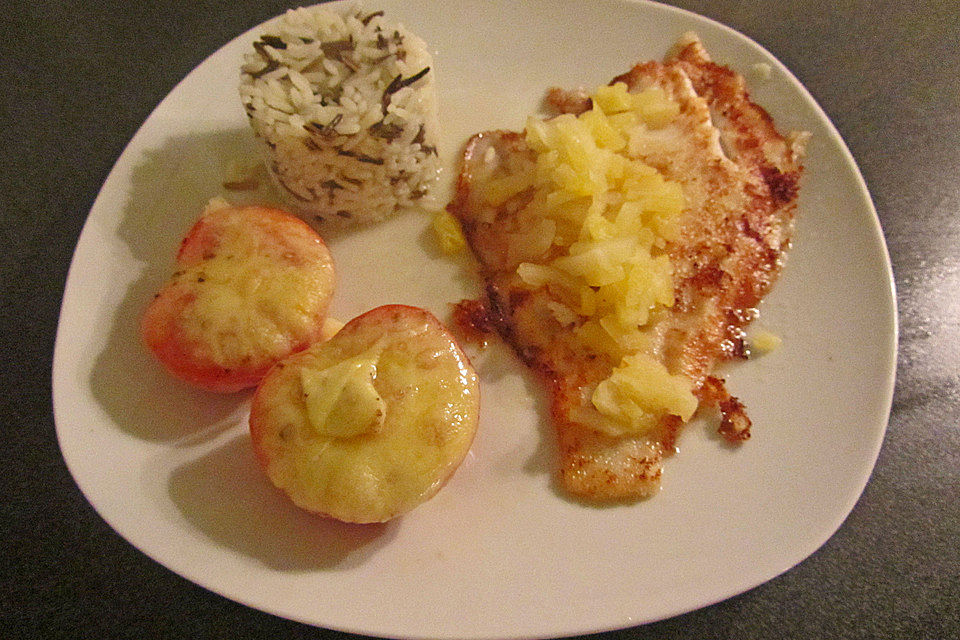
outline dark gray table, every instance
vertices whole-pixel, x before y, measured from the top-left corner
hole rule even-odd
[[[690,0],[672,3],[719,20],[757,40],[794,71],[833,119],[861,166],[883,223],[897,279],[901,334],[897,387],[888,433],[873,478],[847,522],[819,551],[788,573],[729,601],[660,623],[603,635],[613,638],[960,638],[960,197],[960,5],[952,0],[828,2],[817,0],[758,2]],[[0,315],[3,358],[0,415],[3,430],[0,514],[0,636],[23,638],[196,638],[337,637],[341,634],[296,624],[235,604],[182,579],[153,562],[118,537],[86,503],[64,467],[56,441],[50,401],[50,367],[60,299],[73,247],[88,211],[113,162],[150,111],[187,72],[233,36],[292,5],[272,1],[94,2],[40,0],[34,3],[7,3],[0,15],[3,143],[0,224]]]

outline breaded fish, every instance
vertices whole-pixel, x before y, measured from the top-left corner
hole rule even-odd
[[[794,224],[804,135],[781,136],[767,112],[750,100],[743,77],[712,61],[696,35],[685,35],[664,62],[644,62],[610,82],[624,82],[631,93],[658,86],[679,106],[679,113],[669,124],[652,132],[631,154],[681,185],[686,203],[680,222],[680,236],[665,247],[673,267],[674,305],[657,313],[648,324],[652,355],[671,372],[687,376],[701,405],[717,406],[722,416],[720,432],[733,441],[748,439],[750,423],[739,401],[727,392],[721,379],[711,376],[717,363],[745,355],[743,328],[756,316],[756,307],[778,277]],[[557,248],[538,241],[537,221],[522,213],[535,194],[528,189],[492,207],[483,196],[487,182],[496,177],[529,171],[536,158],[520,133],[495,131],[478,134],[467,143],[451,212],[458,218],[486,282],[485,319],[550,386],[552,418],[558,433],[560,482],[572,494],[599,501],[634,499],[650,495],[659,485],[664,454],[673,451],[676,434],[683,421],[678,416],[666,415],[657,429],[639,436],[610,436],[595,427],[604,418],[591,403],[592,393],[618,363],[587,346],[574,331],[583,318],[558,315],[552,294],[544,287],[534,287],[520,279],[516,269],[522,261],[547,257]],[[577,113],[591,108],[582,91],[553,90],[547,100],[560,111]]]

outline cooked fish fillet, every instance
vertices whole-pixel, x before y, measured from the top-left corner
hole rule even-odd
[[[741,405],[711,373],[719,362],[744,355],[743,328],[756,316],[756,307],[778,277],[793,228],[804,135],[780,135],[768,113],[750,100],[743,78],[729,68],[713,63],[696,35],[685,35],[664,62],[645,62],[613,80],[626,83],[631,93],[658,86],[681,108],[674,120],[645,138],[641,149],[630,153],[682,186],[687,205],[682,215],[679,238],[665,247],[674,269],[675,305],[657,312],[648,325],[653,342],[649,352],[671,372],[688,377],[701,404],[717,406],[722,416],[720,431],[731,440],[748,439],[750,423]],[[487,205],[483,190],[492,177],[528,171],[536,158],[520,133],[495,131],[478,134],[468,142],[451,211],[458,217],[486,282],[485,317],[528,365],[538,372],[551,388],[552,418],[558,430],[560,483],[573,494],[595,500],[633,499],[650,495],[659,485],[664,454],[673,451],[676,432],[683,422],[678,416],[664,416],[658,429],[640,436],[609,436],[595,428],[604,418],[591,403],[592,392],[617,364],[584,344],[573,330],[583,318],[561,316],[547,287],[532,287],[516,275],[522,261],[548,259],[558,248],[539,242],[538,222],[522,213],[535,194],[529,189],[496,206]],[[547,99],[561,111],[576,112],[591,108],[582,91],[551,90]]]

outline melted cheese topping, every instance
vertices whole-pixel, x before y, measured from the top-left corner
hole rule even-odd
[[[328,342],[315,344],[272,371],[258,390],[251,416],[257,450],[261,451],[271,480],[302,507],[353,522],[380,522],[409,510],[433,495],[465,456],[475,433],[479,408],[479,383],[474,370],[447,332],[435,319],[427,320],[424,311],[392,313],[389,307],[372,311],[352,321]]]
[[[186,335],[198,343],[206,345],[214,362],[226,367],[241,365],[250,354],[265,355],[286,353],[293,346],[311,335],[316,327],[318,311],[330,294],[330,265],[324,261],[298,261],[278,246],[268,246],[255,230],[240,225],[225,227],[215,253],[198,263],[187,267],[177,275],[177,281],[186,284],[194,294],[194,302],[184,311],[182,327]]]
[[[301,384],[308,421],[319,434],[340,438],[347,438],[376,431],[383,425],[386,405],[374,386],[377,373],[378,354],[364,353],[322,370],[306,367],[300,370]]]

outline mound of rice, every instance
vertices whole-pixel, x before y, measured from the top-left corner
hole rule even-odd
[[[270,173],[291,208],[325,226],[375,221],[424,200],[437,180],[437,105],[432,59],[423,41],[399,24],[390,23],[381,12],[340,14],[318,7],[291,9],[257,40],[241,65],[240,97],[255,133],[265,146]]]

